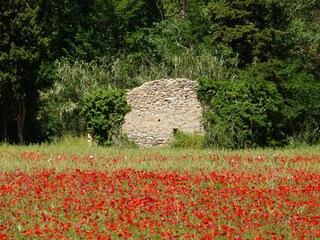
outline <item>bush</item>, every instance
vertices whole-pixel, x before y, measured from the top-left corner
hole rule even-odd
[[[176,131],[178,132],[174,133],[174,137],[171,147],[175,148],[192,149],[201,149],[205,147],[205,141],[204,136],[198,133],[185,133],[180,131]]]
[[[107,62],[103,59],[91,62],[77,61],[73,61],[64,58],[54,63],[53,74],[51,72],[53,84],[47,89],[40,90],[40,109],[38,116],[43,129],[43,135],[49,140],[57,137],[61,137],[66,134],[77,136],[81,136],[85,135],[86,127],[81,111],[85,97],[99,90],[103,86],[112,86],[109,80],[109,76],[106,70],[107,66]]]
[[[239,148],[263,146],[273,146],[279,143],[280,137],[279,131],[281,123],[281,110],[283,106],[283,100],[274,83],[262,80],[250,81],[214,81],[207,79],[201,79],[198,90],[198,97],[205,102],[207,109],[203,114],[206,133],[206,140],[209,145],[213,145],[217,147],[230,148]]]
[[[288,78],[282,85],[283,93],[285,100],[284,116],[285,124],[284,130],[289,143],[293,142],[305,144],[316,144],[320,142],[320,104],[319,106],[320,98],[320,83],[316,81],[312,75],[303,70],[297,71],[297,69],[288,69]]]
[[[100,145],[105,145],[109,146],[114,143],[113,139],[121,139],[121,126],[124,121],[125,114],[129,112],[131,108],[126,101],[126,96],[124,90],[114,90],[111,89],[107,90],[101,90],[92,94],[85,99],[84,106],[82,109],[82,113],[84,114],[86,120],[86,124],[88,132],[92,135],[93,139]]]

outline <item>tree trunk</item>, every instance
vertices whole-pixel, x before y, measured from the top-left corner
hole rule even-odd
[[[8,109],[6,105],[1,105],[0,108],[0,142],[5,140],[7,137],[7,129],[8,115],[7,117],[8,113]]]
[[[17,130],[18,134],[19,144],[23,144],[24,142],[23,132],[25,120],[26,110],[25,104],[25,100],[23,99],[19,99],[18,102],[18,106],[17,123]]]

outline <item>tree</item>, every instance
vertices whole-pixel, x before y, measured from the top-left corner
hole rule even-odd
[[[281,84],[281,93],[284,99],[285,105],[283,110],[284,120],[284,127],[282,131],[286,136],[288,143],[292,142],[295,143],[318,144],[320,140],[320,107],[319,103],[320,99],[320,83],[308,69],[301,67],[302,63],[296,60],[298,62],[289,62],[283,72],[283,76],[285,79]]]
[[[45,47],[46,40],[42,35],[41,27],[37,23],[38,8],[35,2],[21,0],[19,1],[3,0],[0,4],[0,65],[0,101],[1,123],[0,140],[12,137],[13,139],[15,134],[8,135],[8,127],[11,127],[15,122],[16,128],[17,138],[20,144],[24,142],[24,131],[26,120],[33,118],[32,113],[37,103],[37,97],[36,76],[39,65],[41,61],[41,54]]]
[[[286,43],[291,46],[290,51],[288,55],[288,60],[295,63],[300,62],[300,67],[303,68],[314,76],[319,82],[320,76],[320,16],[320,2],[313,0],[297,0],[287,3],[288,9],[288,14],[290,19],[290,23],[287,29],[287,36]]]
[[[268,61],[269,59],[280,58],[285,54],[285,49],[280,40],[285,29],[287,22],[286,14],[284,6],[277,1],[269,1],[265,0],[261,1],[249,0],[222,0],[220,1],[215,1],[208,4],[208,9],[210,13],[210,19],[211,23],[210,28],[212,36],[212,44],[222,44],[231,47],[235,53],[238,53],[240,62],[238,66],[243,67],[248,65]]]
[[[40,7],[39,17],[39,21],[49,41],[49,55],[47,56],[50,61],[55,61],[56,58],[68,56],[68,57],[79,58],[84,58],[89,57],[86,55],[92,56],[90,52],[86,52],[90,44],[85,41],[88,37],[84,35],[87,33],[86,25],[88,20],[88,14],[91,9],[93,1],[82,1],[60,0],[54,1],[44,0],[40,0],[39,9]]]

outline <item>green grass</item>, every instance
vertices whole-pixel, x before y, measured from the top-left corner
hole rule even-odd
[[[230,168],[238,172],[252,171],[255,172],[265,169],[284,169],[290,168],[297,169],[301,169],[311,171],[320,171],[320,167],[315,158],[307,164],[298,162],[291,162],[287,160],[283,162],[276,160],[277,156],[284,156],[290,159],[299,156],[314,156],[319,154],[320,146],[293,148],[269,149],[259,149],[233,150],[223,149],[219,150],[201,149],[186,149],[165,147],[163,148],[150,148],[140,149],[132,148],[108,147],[90,146],[85,138],[74,138],[68,137],[59,142],[55,142],[50,144],[38,144],[26,146],[21,146],[5,144],[0,145],[0,170],[5,171],[13,171],[20,168],[24,171],[32,171],[33,168],[49,168],[54,167],[60,171],[73,168],[84,169],[108,170],[113,171],[122,168],[130,168],[149,171],[155,171],[158,169],[182,172],[187,171],[222,171]],[[36,154],[40,160],[35,161],[33,156],[22,159],[22,154]],[[259,159],[264,159],[268,161],[259,161]]]

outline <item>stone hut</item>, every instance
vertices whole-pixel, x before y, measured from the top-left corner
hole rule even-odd
[[[148,82],[139,87],[135,88],[127,93],[127,101],[132,107],[132,111],[125,116],[125,122],[122,127],[123,132],[127,133],[129,139],[135,142],[142,147],[161,146],[169,143],[173,136],[174,132],[179,131],[190,133],[196,132],[200,133],[204,133],[202,122],[202,109],[201,105],[197,99],[195,88],[197,87],[197,82],[181,78],[179,79],[162,79]]]

